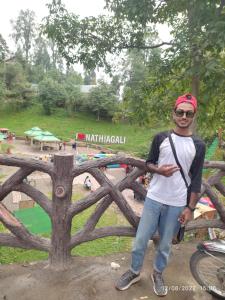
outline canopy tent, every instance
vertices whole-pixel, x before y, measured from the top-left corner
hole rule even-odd
[[[26,133],[26,135],[31,137],[41,133],[43,131],[38,127],[34,127],[29,130],[24,132],[25,135]]]
[[[43,149],[44,144],[54,143],[57,144],[60,142],[60,139],[59,139],[52,134],[51,132],[45,131],[43,132],[40,133],[40,134],[33,137],[34,140],[40,142],[41,146],[41,152]]]
[[[0,133],[4,134],[8,133],[9,129],[7,128],[0,128]]]
[[[33,144],[33,137],[37,135],[39,135],[43,132],[42,129],[41,129],[38,127],[33,127],[29,130],[24,132],[25,135],[30,138],[31,142],[31,147]]]

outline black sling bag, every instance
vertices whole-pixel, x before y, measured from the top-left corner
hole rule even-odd
[[[177,164],[180,169],[180,172],[183,179],[185,183],[187,190],[187,205],[189,204],[190,196],[191,192],[190,187],[188,184],[183,171],[182,166],[181,166],[177,156],[174,144],[170,132],[169,136],[169,140],[172,150],[175,160]],[[185,227],[186,226],[180,226],[179,230],[176,237],[176,243],[178,243],[182,241],[184,237]]]
[[[178,159],[175,148],[171,135],[171,132],[169,135],[169,140],[172,150],[176,163],[180,169],[179,170],[184,181],[187,189],[187,203],[186,203],[188,206],[190,199],[190,193],[191,195],[190,186],[188,184],[186,179],[181,165]]]

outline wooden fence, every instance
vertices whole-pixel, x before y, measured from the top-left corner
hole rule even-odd
[[[71,258],[71,250],[79,244],[107,236],[134,236],[139,222],[139,218],[135,213],[122,195],[122,191],[129,188],[145,197],[146,190],[135,180],[147,171],[145,162],[142,160],[121,156],[115,156],[108,158],[88,161],[78,166],[74,164],[74,157],[70,154],[56,154],[53,163],[45,162],[33,159],[24,159],[16,157],[3,155],[0,156],[0,164],[8,166],[13,166],[18,168],[13,175],[4,182],[0,187],[0,202],[12,191],[18,191],[27,195],[43,208],[50,218],[52,226],[51,238],[46,238],[32,234],[1,202],[0,205],[0,220],[11,233],[0,233],[0,246],[18,247],[28,249],[35,249],[49,252],[49,258],[50,266],[54,268],[61,269],[65,268],[69,265]],[[225,187],[221,180],[225,174],[225,162],[205,162],[205,168],[211,168],[217,170],[215,174],[203,182],[202,189],[202,195],[205,194],[209,197],[215,206],[220,218],[212,220],[197,220],[189,222],[186,230],[190,230],[198,228],[225,228],[225,209],[219,198],[220,194],[225,196]],[[72,191],[72,186],[74,178],[86,172],[90,173],[100,185],[97,190],[89,194],[84,198],[74,203],[71,201]],[[110,226],[96,229],[96,225],[103,214],[113,201],[119,208],[124,216],[129,222],[130,226]],[[24,182],[24,179],[34,171],[40,171],[49,174],[52,180],[52,200],[36,188]],[[134,166],[133,170],[117,183],[114,185],[100,169],[110,164],[120,164],[120,163]],[[97,202],[95,210],[81,230],[72,235],[71,230],[72,219]]]

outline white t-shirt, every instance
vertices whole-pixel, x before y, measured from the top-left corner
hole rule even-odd
[[[183,170],[188,185],[191,185],[191,191],[198,193],[201,189],[201,184],[202,170],[204,161],[205,149],[205,145],[203,141],[194,136],[181,136],[173,132],[172,131],[171,135],[176,151],[178,159]],[[152,179],[147,193],[147,197],[164,204],[175,206],[185,206],[187,197],[187,188],[179,170],[170,177],[166,177],[155,173]],[[155,164],[159,166],[167,164],[172,164],[177,165],[171,147],[168,136],[170,132],[163,132],[158,134],[154,137],[147,161],[145,162]]]

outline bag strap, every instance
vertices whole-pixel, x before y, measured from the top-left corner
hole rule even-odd
[[[185,183],[187,190],[189,186],[186,179],[181,165],[178,159],[175,148],[171,135],[171,133],[169,133],[169,140],[172,150],[175,160],[177,164],[180,169],[180,172],[183,179]]]

